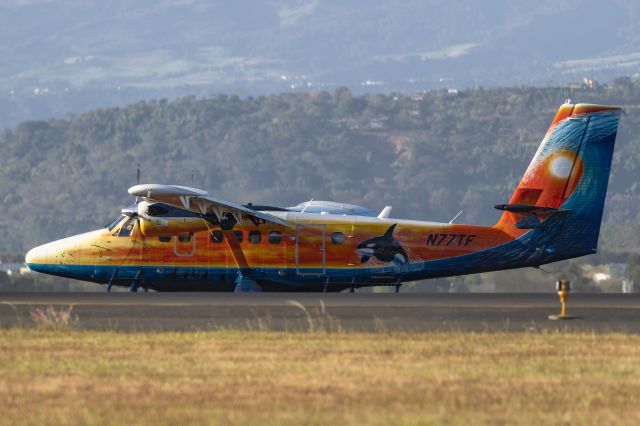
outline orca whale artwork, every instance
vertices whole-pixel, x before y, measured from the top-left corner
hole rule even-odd
[[[400,264],[404,264],[408,261],[408,257],[405,251],[399,242],[393,238],[393,232],[397,224],[393,224],[387,230],[384,235],[368,239],[361,243],[357,247],[357,251],[362,255],[361,259],[361,263],[364,263],[368,261],[373,257],[383,262],[388,262],[392,261]]]
[[[39,246],[26,255],[26,263],[34,271],[103,284],[109,290],[114,286],[125,286],[134,292],[140,288],[161,291],[334,291],[377,285],[398,285],[406,281],[535,266],[590,254],[596,252],[612,158],[621,109],[617,107],[567,103],[560,107],[530,164],[508,202],[494,206],[503,214],[493,227],[409,220],[390,217],[390,206],[379,213],[357,205],[323,201],[312,201],[289,207],[242,205],[216,198],[201,189],[163,184],[141,184],[128,189],[137,201],[106,227]]]

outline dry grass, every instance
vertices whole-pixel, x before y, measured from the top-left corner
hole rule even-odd
[[[383,333],[284,333],[223,331],[200,333],[131,333],[13,329],[0,332],[0,423],[9,424],[464,424],[640,424],[640,337],[618,334],[496,334],[448,333],[395,334]]]
[[[36,328],[44,330],[64,330],[76,327],[79,320],[77,316],[73,314],[73,305],[57,307],[50,305],[45,308],[38,308],[34,309],[30,312],[30,316]]]

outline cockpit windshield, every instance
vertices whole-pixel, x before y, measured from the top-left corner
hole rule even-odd
[[[123,215],[119,215],[114,221],[107,225],[106,224],[106,228],[109,230],[107,231],[112,231],[121,221],[125,216]]]
[[[125,221],[119,230],[117,236],[120,237],[126,237],[130,236],[135,225],[135,219],[131,218],[129,218],[126,222]]]

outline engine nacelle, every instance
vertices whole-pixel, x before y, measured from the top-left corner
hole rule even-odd
[[[170,236],[190,234],[207,230],[208,229],[203,220],[199,218],[162,218],[148,219],[140,218],[140,231],[145,236]]]
[[[139,220],[141,233],[145,236],[169,236],[191,234],[198,232],[205,231],[209,229],[208,225],[204,219],[195,213],[185,210],[176,208],[167,204],[162,203],[142,201],[137,205],[137,213]]]

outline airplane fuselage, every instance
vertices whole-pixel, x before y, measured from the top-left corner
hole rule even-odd
[[[372,285],[398,284],[404,281],[446,276],[447,272],[429,267],[429,262],[467,255],[511,242],[513,237],[493,227],[474,226],[356,216],[289,212],[272,212],[294,225],[287,227],[271,224],[252,226],[237,226],[232,230],[224,231],[217,229],[176,236],[143,237],[137,230],[135,222],[130,232],[123,232],[122,228],[131,223],[125,216],[110,230],[106,228],[49,243],[31,251],[27,259],[31,268],[37,271],[105,284],[130,285],[136,278],[143,287],[167,291],[196,290],[227,291],[235,289],[238,272],[246,271],[263,289],[302,291],[335,290]],[[503,269],[504,265],[469,265],[468,270],[458,270],[456,274],[473,273],[493,269]],[[385,238],[385,233],[395,224],[391,238]]]

